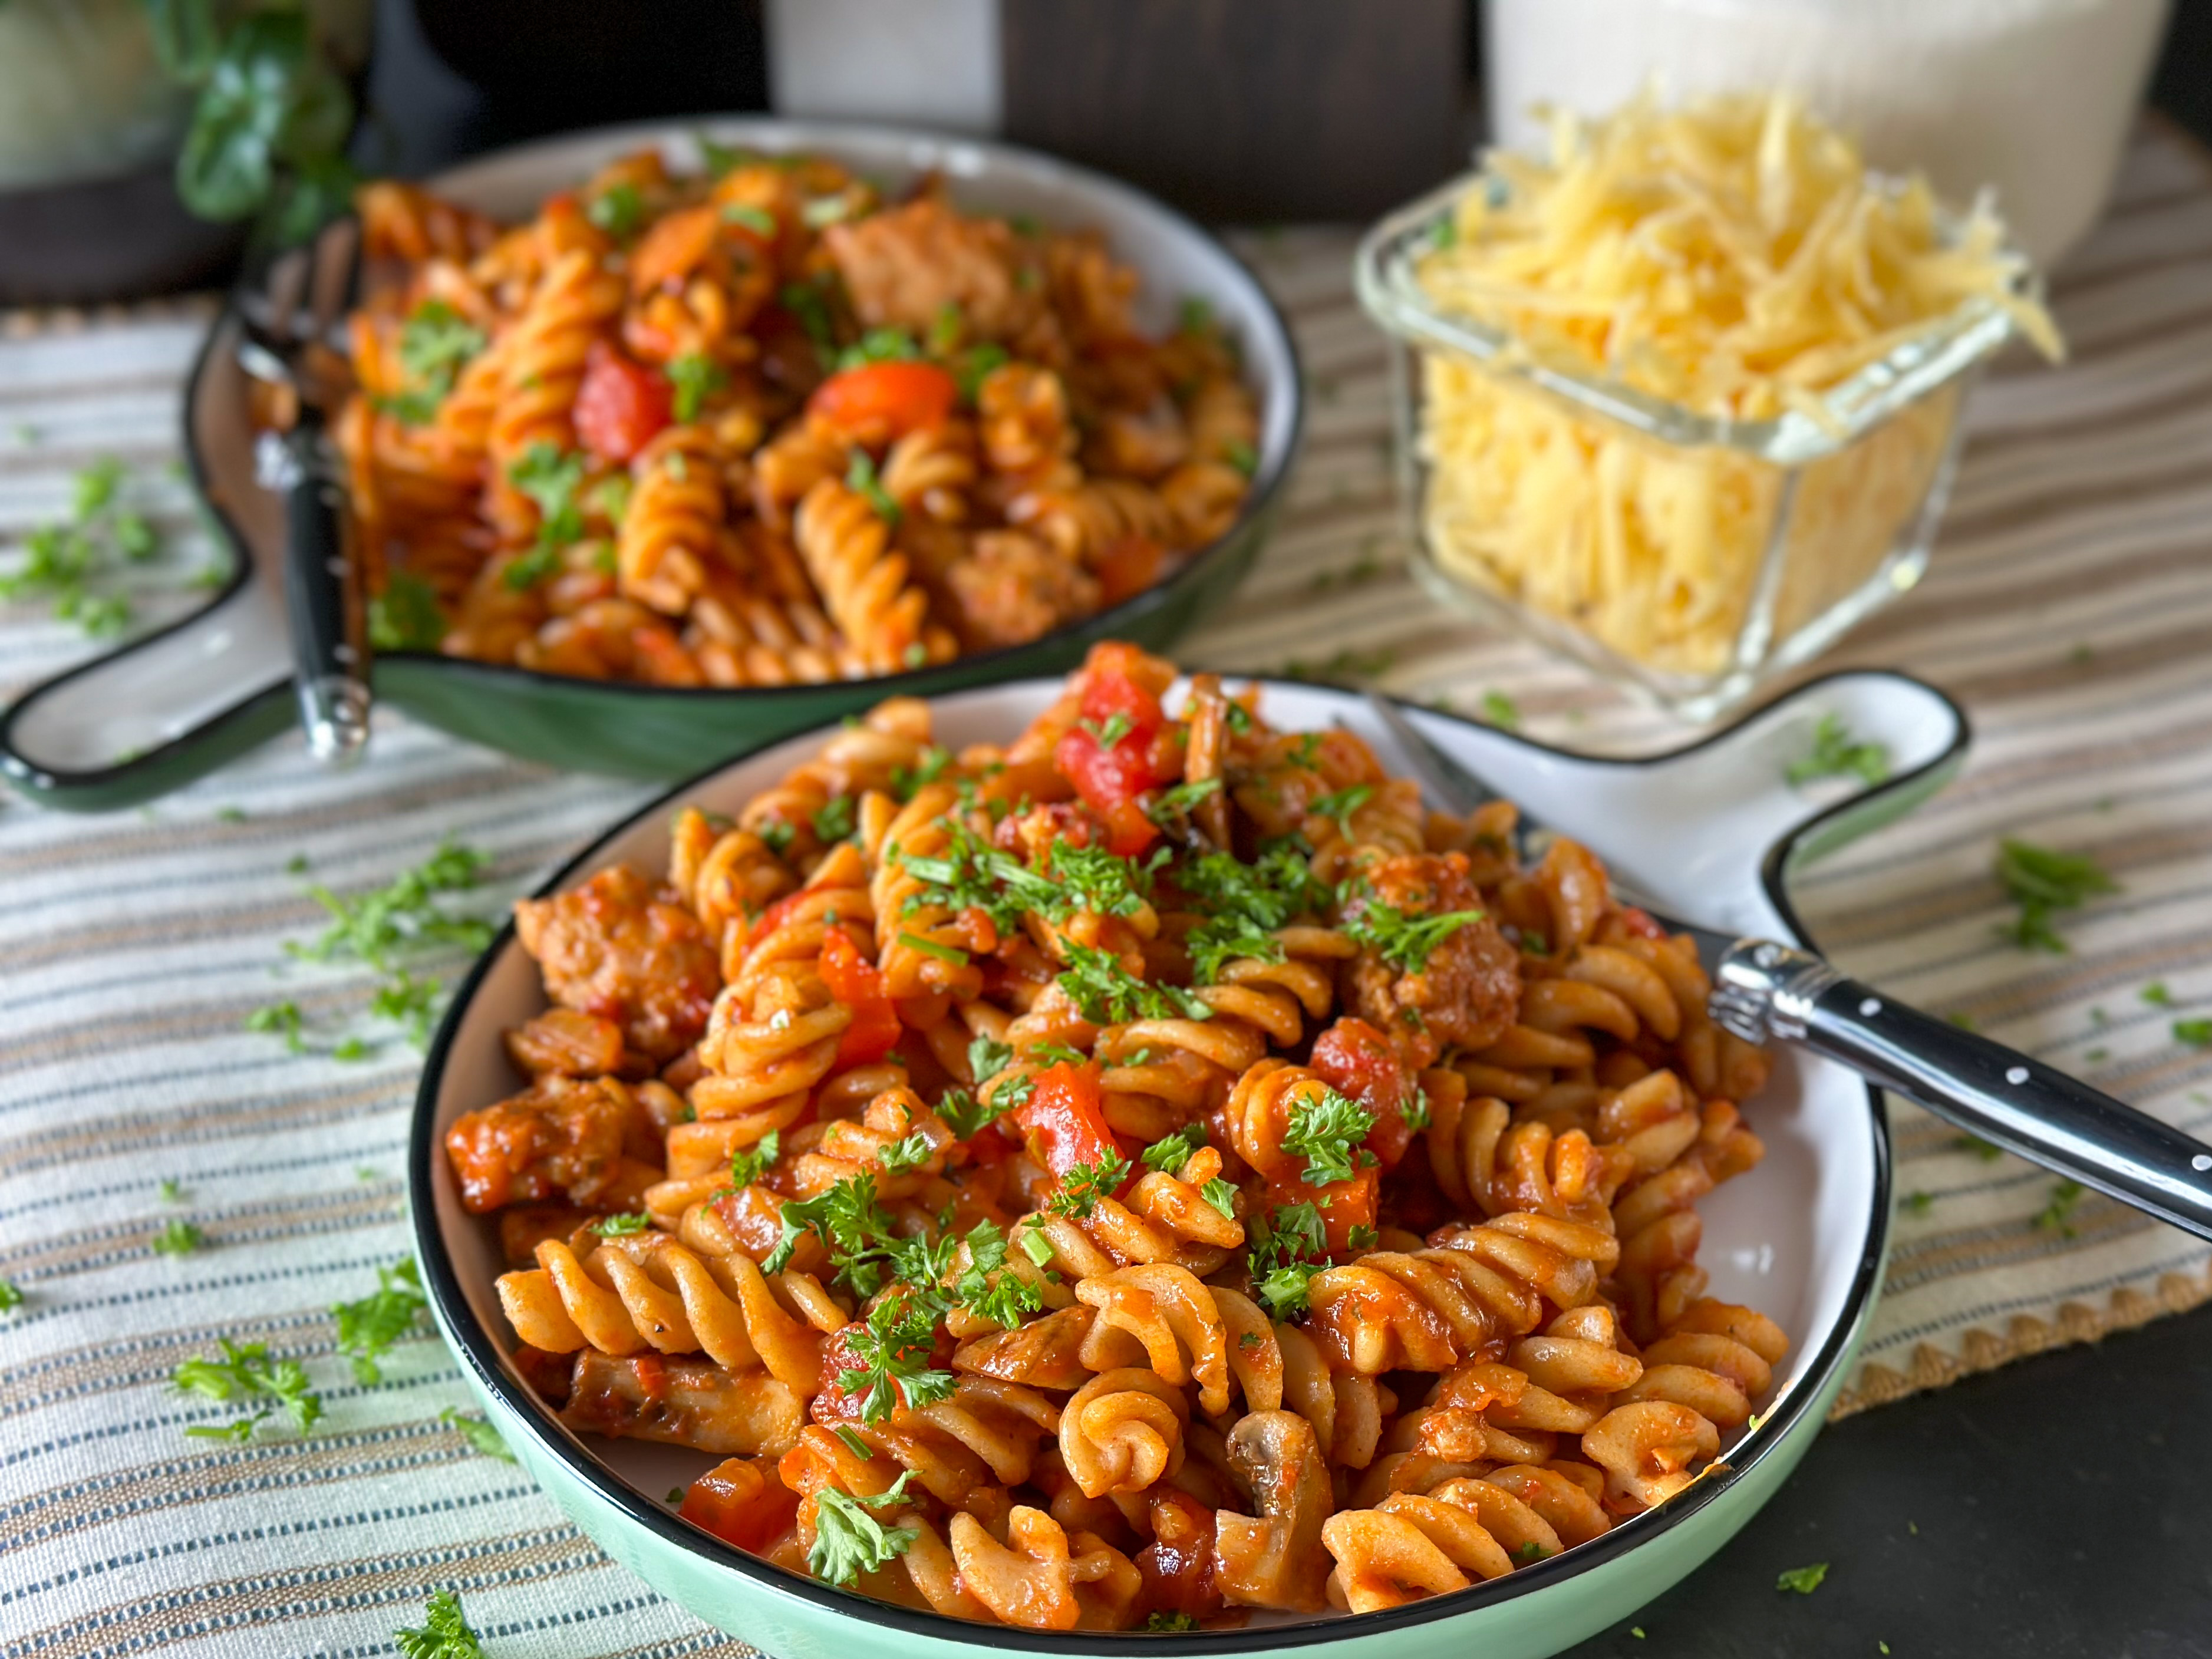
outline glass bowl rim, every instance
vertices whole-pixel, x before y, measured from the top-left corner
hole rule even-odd
[[[1599,417],[1669,446],[1722,447],[1780,465],[1802,465],[1845,448],[1903,407],[1959,377],[2004,345],[2019,330],[2010,313],[1986,295],[1970,298],[1834,386],[1817,393],[1826,420],[1795,407],[1773,418],[1747,420],[1707,415],[1600,373],[1568,367],[1516,352],[1512,332],[1437,305],[1419,285],[1414,263],[1432,244],[1437,228],[1468,190],[1502,188],[1503,176],[1480,164],[1386,215],[1363,236],[1354,258],[1354,288],[1364,309],[1383,330],[1415,349],[1457,353],[1492,374],[1520,382],[1566,404],[1575,414]],[[2042,279],[2022,256],[2011,287],[2015,298],[2040,301]],[[1954,213],[1938,209],[1938,228],[1948,240],[1964,223]],[[2018,256],[2019,249],[2008,240],[2003,251]]]

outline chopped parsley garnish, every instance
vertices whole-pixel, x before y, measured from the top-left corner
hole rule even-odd
[[[1115,711],[1103,722],[1089,718],[1078,719],[1077,726],[1091,738],[1101,750],[1115,749],[1133,728],[1133,723],[1126,713]]]
[[[970,1261],[950,1289],[952,1300],[975,1316],[990,1321],[1009,1330],[1017,1328],[1028,1315],[1041,1311],[1044,1304],[1042,1286],[1018,1273],[1003,1272],[1008,1258],[1008,1239],[1004,1231],[988,1219],[981,1220],[965,1237]]]
[[[165,1178],[158,1184],[158,1195],[164,1203],[182,1203],[189,1194],[179,1181],[173,1178]]]
[[[52,596],[52,614],[60,620],[75,622],[88,635],[100,636],[118,633],[131,620],[132,606],[124,594],[94,592],[92,585],[113,570],[116,562],[142,563],[159,550],[156,535],[143,514],[121,508],[118,503],[125,473],[120,460],[101,456],[76,474],[74,480],[72,515],[70,520],[36,526],[25,539],[23,562],[0,577],[0,599],[9,599],[41,591]]]
[[[376,398],[376,406],[407,424],[420,426],[434,419],[440,405],[453,389],[459,369],[485,348],[488,337],[446,301],[428,297],[417,305],[409,315],[398,337],[397,356],[406,380],[401,392]]]
[[[732,1189],[742,1189],[757,1182],[777,1160],[780,1155],[780,1131],[771,1130],[751,1146],[738,1149],[732,1152],[730,1165]]]
[[[204,1235],[196,1224],[180,1218],[170,1218],[161,1230],[150,1242],[150,1247],[155,1253],[173,1256],[180,1256],[196,1252],[205,1243]]]
[[[1102,847],[1079,847],[1057,841],[1048,852],[1044,873],[1054,892],[1050,901],[1037,906],[1055,921],[1077,912],[1123,917],[1137,915],[1150,901],[1153,876],[1168,857],[1164,848],[1143,863],[1110,853]]]
[[[1259,459],[1257,452],[1249,442],[1241,438],[1232,438],[1222,445],[1222,458],[1227,465],[1247,478],[1253,477],[1258,469]]]
[[[779,234],[779,225],[774,215],[760,206],[733,202],[721,208],[721,216],[725,221],[739,225],[765,239],[773,240]]]
[[[641,228],[646,207],[638,186],[626,179],[615,183],[590,199],[586,207],[586,216],[591,223],[617,241],[627,241]]]
[[[1417,1082],[1408,1085],[1407,1094],[1400,1107],[1401,1117],[1407,1128],[1417,1131],[1427,1129],[1432,1121],[1431,1103],[1425,1091]],[[1416,1028],[1419,1029],[1419,1010],[1408,1007],[1401,1012],[1416,1015]]]
[[[706,398],[728,384],[729,376],[722,366],[703,352],[695,351],[678,356],[667,362],[665,372],[672,387],[672,412],[677,422],[691,422],[698,416]]]
[[[1011,1087],[1000,1090],[993,1099],[986,1103],[976,1091],[957,1088],[947,1089],[935,1109],[958,1139],[968,1140],[1018,1103],[1019,1097]]]
[[[811,817],[811,826],[817,840],[826,847],[851,837],[857,829],[856,804],[853,796],[841,794],[830,796]]]
[[[1255,1297],[1265,1305],[1272,1319],[1280,1322],[1297,1317],[1308,1311],[1308,1282],[1326,1263],[1308,1259],[1322,1255],[1326,1251],[1326,1230],[1317,1207],[1310,1202],[1285,1206],[1257,1214],[1252,1223],[1253,1246],[1247,1259]]]
[[[910,800],[922,787],[933,781],[943,773],[953,758],[950,750],[933,744],[924,749],[915,767],[896,766],[892,769],[890,780],[893,794],[902,802]]]
[[[1201,1627],[1195,1617],[1187,1612],[1157,1610],[1149,1614],[1144,1627],[1147,1632],[1157,1632],[1180,1633],[1199,1631]]]
[[[1501,690],[1491,689],[1481,694],[1480,706],[1486,721],[1503,730],[1511,731],[1519,729],[1522,720],[1521,711],[1513,698]]]
[[[1200,1196],[1225,1218],[1235,1219],[1235,1202],[1237,1196],[1237,1188],[1224,1178],[1216,1177],[1207,1181],[1200,1188]]]
[[[951,1396],[956,1382],[952,1373],[931,1368],[937,1327],[944,1311],[933,1287],[902,1285],[895,1287],[872,1308],[861,1328],[845,1339],[848,1352],[860,1364],[838,1372],[838,1386],[847,1395],[860,1397],[861,1421],[872,1424],[890,1415],[902,1403],[915,1406],[934,1403]]]
[[[459,1597],[452,1591],[440,1590],[428,1595],[423,1626],[396,1629],[392,1636],[403,1659],[485,1659],[479,1638],[465,1619]]]
[[[1372,1162],[1373,1154],[1356,1152],[1376,1124],[1376,1115],[1363,1103],[1324,1085],[1318,1094],[1304,1093],[1295,1101],[1281,1143],[1282,1150],[1306,1156],[1304,1179],[1316,1188],[1352,1179],[1357,1163]]]
[[[428,1047],[431,1022],[437,1011],[441,983],[434,976],[418,978],[406,969],[399,969],[378,988],[370,1000],[369,1011],[373,1016],[404,1025],[410,1040],[418,1048]]]
[[[418,577],[402,570],[388,574],[382,592],[372,599],[368,608],[368,635],[373,649],[385,653],[435,650],[447,631],[447,620],[434,590]]]
[[[1156,795],[1145,809],[1146,816],[1155,824],[1166,827],[1189,817],[1200,804],[1221,790],[1222,780],[1218,776],[1177,783]]]
[[[2118,885],[2094,859],[2084,854],[2063,853],[2008,837],[2001,841],[1993,872],[2021,912],[2014,925],[1999,930],[2021,947],[2064,954],[2069,948],[2051,923],[2053,912],[2079,907],[2087,897],[2119,891]]]
[[[289,1000],[252,1010],[243,1022],[245,1029],[252,1031],[281,1035],[288,1050],[296,1053],[305,1051],[301,1036],[302,1015],[296,1003]]]
[[[1529,1565],[1548,1559],[1549,1553],[1539,1540],[1532,1539],[1525,1541],[1514,1551],[1513,1558],[1516,1565]]]
[[[534,546],[507,566],[501,579],[506,586],[514,591],[525,591],[559,570],[561,549],[581,538],[586,527],[575,495],[585,474],[585,459],[580,453],[564,452],[548,440],[534,441],[522,456],[508,468],[508,482],[538,507],[540,520]]]
[[[1374,797],[1374,786],[1359,783],[1322,796],[1311,802],[1307,810],[1312,815],[1335,821],[1340,834],[1348,840],[1352,835],[1351,820],[1353,814]]]
[[[780,856],[787,852],[796,837],[796,829],[781,818],[767,817],[750,826],[750,832],[773,853]]]
[[[920,1537],[919,1528],[910,1527],[887,1528],[867,1511],[904,1502],[904,1490],[913,1473],[909,1470],[882,1494],[854,1496],[826,1486],[816,1494],[816,1539],[808,1556],[809,1570],[817,1580],[850,1588],[862,1574],[879,1569],[900,1555]]]
[[[1014,1052],[1011,1046],[997,1041],[986,1035],[978,1035],[972,1039],[968,1049],[967,1057],[972,1076],[979,1086],[1012,1063]]]
[[[252,1416],[222,1427],[191,1427],[184,1431],[191,1437],[245,1440],[250,1437],[253,1425],[281,1407],[301,1433],[309,1431],[324,1413],[320,1395],[310,1389],[304,1368],[295,1359],[272,1360],[264,1344],[235,1344],[226,1339],[221,1340],[222,1358],[195,1358],[182,1363],[172,1375],[172,1383],[180,1390],[224,1403],[240,1402],[258,1408]]]
[[[844,482],[848,488],[863,497],[875,514],[888,525],[896,526],[902,514],[900,506],[881,483],[872,459],[865,450],[855,449]]]
[[[833,1431],[845,1446],[858,1457],[865,1461],[873,1460],[873,1449],[850,1426],[840,1425]]]
[[[23,1291],[11,1281],[0,1278],[0,1313],[12,1312],[21,1306],[26,1299]]]
[[[1174,881],[1207,918],[1184,939],[1199,985],[1215,983],[1228,963],[1239,958],[1275,963],[1283,960],[1282,946],[1272,935],[1299,915],[1317,909],[1329,901],[1329,889],[1314,879],[1304,856],[1287,842],[1266,848],[1249,864],[1224,851],[1210,852],[1176,866]]]
[[[1127,969],[1115,953],[1102,947],[1085,946],[1065,936],[1058,943],[1068,963],[1056,981],[1085,1020],[1093,1024],[1120,1024],[1142,1018],[1210,1019],[1212,1010],[1194,993],[1179,987],[1143,979]]]
[[[2156,1006],[2170,1006],[2172,1000],[2169,987],[2162,981],[2154,981],[2145,985],[2139,993],[2140,1000],[2147,1004]],[[2093,1017],[2098,1016],[2099,1011],[2092,1009]]]
[[[1423,972],[1430,956],[1445,939],[1462,927],[1484,917],[1481,909],[1469,909],[1427,917],[1413,916],[1396,908],[1370,900],[1346,915],[1341,925],[1346,935],[1364,948],[1375,951],[1383,962],[1408,975]]]
[[[963,403],[975,404],[982,381],[1009,361],[1006,350],[994,343],[982,343],[963,353],[949,365],[957,384]]]
[[[1875,741],[1856,741],[1848,725],[1833,712],[1824,714],[1816,725],[1811,751],[1804,758],[1790,764],[1785,770],[1785,781],[1796,787],[1825,777],[1856,776],[1870,786],[1884,782],[1890,775],[1890,754],[1886,745]]]
[[[1373,1225],[1355,1224],[1347,1230],[1346,1247],[1352,1251],[1371,1250],[1379,1242],[1379,1230]]]
[[[859,341],[841,353],[837,367],[842,370],[863,367],[874,362],[912,361],[921,357],[921,349],[910,332],[896,327],[875,327],[865,331]]]
[[[600,1237],[625,1237],[643,1234],[651,1229],[651,1217],[645,1212],[635,1212],[605,1215],[592,1223],[590,1230]]]
[[[319,884],[307,889],[334,920],[313,944],[285,947],[292,954],[320,962],[350,955],[388,972],[394,951],[436,945],[477,952],[489,945],[494,929],[485,921],[447,915],[434,902],[434,895],[474,888],[488,860],[483,854],[448,840],[422,865],[403,873],[387,886],[348,901]]]
[[[484,1419],[462,1413],[456,1408],[450,1407],[441,1412],[438,1420],[454,1429],[477,1454],[512,1463],[517,1461],[498,1431]]]
[[[821,1240],[836,1267],[836,1279],[863,1297],[874,1295],[884,1282],[885,1268],[900,1252],[900,1248],[924,1242],[901,1239],[878,1203],[873,1172],[866,1172],[842,1179],[811,1199],[786,1201],[781,1207],[782,1236],[761,1266],[767,1273],[783,1272],[800,1239],[811,1233]],[[913,1280],[921,1275],[902,1272],[896,1276]]]
[[[1829,1569],[1829,1563],[1820,1562],[1806,1566],[1785,1571],[1778,1575],[1776,1586],[1778,1591],[1792,1591],[1802,1595],[1810,1595],[1821,1584]]]
[[[1143,1164],[1172,1176],[1178,1176],[1194,1152],[1207,1143],[1207,1130],[1203,1119],[1196,1119],[1148,1146],[1140,1154]]]
[[[1079,1163],[1060,1175],[1055,1191],[1046,1200],[1043,1208],[1049,1212],[1081,1219],[1091,1216],[1101,1198],[1109,1197],[1127,1176],[1131,1167],[1127,1160],[1117,1153],[1109,1152],[1096,1164]]]
[[[883,1148],[878,1154],[878,1162],[886,1173],[897,1174],[918,1168],[927,1162],[933,1150],[926,1134],[916,1130],[900,1140]]]
[[[382,1380],[379,1361],[396,1342],[417,1333],[419,1319],[427,1306],[415,1261],[405,1257],[392,1267],[378,1267],[379,1289],[367,1297],[333,1305],[330,1311],[337,1329],[337,1352],[350,1358],[355,1379],[363,1386],[373,1386]]]

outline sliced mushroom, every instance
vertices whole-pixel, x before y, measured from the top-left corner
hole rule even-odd
[[[1249,1413],[1228,1436],[1228,1462],[1252,1492],[1257,1517],[1224,1510],[1216,1512],[1217,1578],[1226,1601],[1233,1604],[1298,1611],[1318,1611],[1326,1606],[1325,1584],[1333,1563],[1322,1539],[1322,1528],[1333,1508],[1333,1492],[1324,1455],[1311,1425],[1295,1413],[1279,1410]]]

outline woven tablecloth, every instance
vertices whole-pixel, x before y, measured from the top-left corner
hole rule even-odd
[[[371,766],[345,778],[319,775],[289,740],[147,811],[84,820],[0,803],[0,1271],[26,1297],[0,1324],[0,1656],[381,1655],[434,1587],[457,1588],[495,1655],[748,1654],[659,1599],[574,1531],[512,1464],[475,1455],[439,1413],[465,1401],[453,1362],[429,1337],[401,1344],[368,1388],[337,1357],[331,1304],[363,1296],[406,1249],[401,1154],[419,1056],[396,1029],[365,1017],[371,973],[288,958],[323,920],[304,883],[366,891],[454,836],[490,854],[485,915],[647,793],[639,786],[548,774],[452,741],[384,712]],[[1971,709],[1978,743],[1962,778],[1918,813],[1809,872],[1796,892],[1819,939],[1853,972],[2042,1056],[2195,1132],[2212,1122],[2212,1053],[2177,1042],[2172,1022],[2212,1002],[2212,164],[2179,134],[2147,127],[2130,154],[2109,220],[2057,275],[2053,298],[2075,355],[2063,368],[2002,363],[1973,402],[1966,459],[1929,577],[1830,660],[1901,666],[1942,684]],[[1382,349],[1348,294],[1348,233],[1287,230],[1243,245],[1293,319],[1312,392],[1309,436],[1281,526],[1229,619],[1188,642],[1184,660],[1218,668],[1358,667],[1393,691],[1472,707],[1493,688],[1514,698],[1534,735],[1591,750],[1655,750],[1688,734],[1522,645],[1450,621],[1407,581],[1389,486]],[[1939,1122],[1896,1107],[1900,1212],[1885,1297],[1843,1412],[2206,1300],[2208,1248],[2094,1195],[2054,1209],[2052,1178],[2010,1158],[1984,1162]],[[185,606],[214,553],[173,471],[178,390],[209,307],[189,303],[127,314],[0,319],[0,544],[67,512],[71,472],[103,453],[125,460],[167,550],[140,582],[142,620]],[[269,1431],[246,1445],[186,1438],[181,1430],[232,1414],[167,1386],[173,1368],[228,1337],[304,1361],[328,1409],[312,1437]],[[2008,910],[1990,866],[2002,834],[2096,855],[2123,890],[2067,918],[2069,955],[2028,954],[1999,937]],[[0,612],[0,695],[56,671],[92,647],[26,604]],[[289,999],[304,1015],[304,1052],[241,1026],[254,1008]],[[180,1255],[152,1248],[173,1219],[198,1226],[204,1243]],[[328,1052],[349,1035],[368,1038],[368,1057],[346,1063]]]

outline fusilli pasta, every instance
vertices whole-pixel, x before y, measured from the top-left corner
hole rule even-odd
[[[527,1087],[458,1121],[447,1143],[464,1203],[501,1218],[511,1270],[497,1284],[522,1370],[576,1428],[675,1442],[708,1455],[682,1513],[777,1565],[953,1617],[1059,1630],[1225,1624],[1255,1610],[1363,1612],[1451,1592],[1583,1543],[1683,1491],[1747,1427],[1789,1346],[1771,1320],[1707,1295],[1695,1202],[1760,1158],[1738,1104],[1765,1080],[1765,1058],[1712,1028],[1695,954],[1613,896],[1602,866],[1570,841],[1522,865],[1503,806],[1462,823],[1431,812],[1350,733],[1286,734],[1206,677],[1171,711],[1173,670],[1127,646],[1103,645],[1026,732],[954,754],[935,744],[926,706],[896,700],[843,730],[729,819],[678,813],[665,881],[619,866],[523,914],[554,1005],[508,1036]],[[1050,469],[1072,452],[1042,381],[1016,378],[987,404],[983,439]],[[798,508],[802,550],[817,501],[848,512],[858,494],[825,477]]]
[[[379,649],[428,649],[567,675],[682,685],[757,686],[884,675],[1030,640],[1134,596],[1231,529],[1256,471],[1257,411],[1227,337],[1197,304],[1164,340],[1139,331],[1127,308],[1138,282],[1095,235],[956,210],[942,177],[924,177],[900,203],[827,160],[750,157],[708,147],[707,170],[677,175],[655,151],[620,159],[512,229],[402,183],[363,187],[364,301],[349,321],[353,389],[333,422],[372,578]]]

